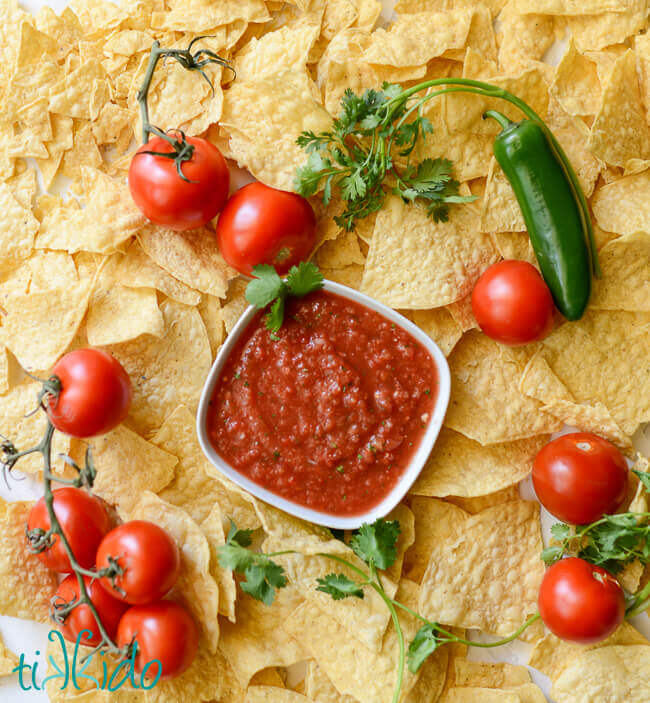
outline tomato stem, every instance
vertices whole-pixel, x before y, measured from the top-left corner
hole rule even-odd
[[[19,459],[29,454],[40,453],[43,458],[44,499],[51,527],[47,531],[40,529],[26,530],[29,550],[37,554],[52,545],[55,535],[59,539],[66,553],[72,570],[75,574],[79,585],[79,599],[65,605],[52,603],[51,616],[54,622],[61,623],[73,609],[81,605],[88,606],[96,623],[101,639],[100,644],[83,658],[82,662],[87,660],[97,651],[101,650],[124,658],[127,654],[126,648],[120,648],[108,634],[94,605],[87,591],[84,576],[94,579],[107,575],[114,575],[115,571],[114,567],[109,567],[105,570],[97,571],[86,569],[79,564],[54,510],[54,492],[51,483],[56,482],[77,487],[84,486],[91,488],[96,473],[89,449],[86,454],[86,466],[82,469],[67,457],[65,462],[77,469],[78,477],[73,480],[62,479],[52,474],[52,442],[55,431],[54,426],[47,415],[44,399],[54,391],[58,395],[61,389],[61,383],[55,376],[43,382],[43,386],[38,396],[39,404],[37,408],[46,413],[47,425],[45,433],[39,444],[28,450],[18,451],[9,440],[4,440],[0,446],[2,461],[1,465],[6,477]]]

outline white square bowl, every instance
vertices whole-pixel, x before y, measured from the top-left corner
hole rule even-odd
[[[289,500],[261,486],[242,474],[222,458],[211,444],[207,429],[207,414],[214,389],[226,361],[242,334],[259,311],[252,306],[248,307],[231,332],[218,354],[209,373],[201,395],[197,416],[197,432],[200,445],[207,458],[219,471],[236,484],[261,500],[306,521],[336,529],[357,529],[364,523],[371,523],[387,514],[401,501],[420,473],[433,448],[443,423],[450,397],[450,371],[445,357],[433,340],[409,320],[385,305],[349,287],[325,280],[324,289],[373,310],[405,330],[427,350],[433,359],[438,374],[438,391],[434,408],[421,441],[406,470],[389,494],[378,504],[365,513],[353,516],[339,516],[315,510]]]

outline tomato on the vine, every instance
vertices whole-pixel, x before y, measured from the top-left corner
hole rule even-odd
[[[108,353],[97,349],[88,348],[70,352],[61,358],[53,368],[52,374],[58,378],[61,384],[61,389],[57,396],[50,396],[46,403],[47,414],[56,429],[73,437],[84,438],[107,433],[123,421],[128,413],[132,397],[132,388],[130,378],[120,363]]]
[[[134,202],[151,222],[181,231],[201,227],[215,217],[223,207],[228,197],[230,179],[227,164],[219,149],[207,140],[197,137],[187,137],[186,141],[194,148],[191,158],[179,164],[184,178],[179,175],[175,159],[146,152],[173,153],[174,147],[161,137],[155,136],[138,149],[131,162],[128,178],[129,186]]]
[[[162,598],[176,583],[180,570],[180,553],[176,542],[164,529],[149,521],[135,520],[120,525],[107,534],[101,542],[97,551],[96,564],[98,570],[110,567],[110,557],[116,560],[125,573],[114,577],[101,577],[101,583],[113,596],[130,604],[139,604],[148,603]]]
[[[295,193],[279,190],[255,181],[236,191],[228,201],[217,223],[217,235],[219,248],[227,263],[242,274],[251,275],[254,265],[267,264],[273,266],[280,275],[287,273],[291,267],[308,258],[316,243],[316,218],[309,201]]]
[[[128,608],[128,604],[118,600],[111,595],[101,586],[97,580],[92,580],[87,576],[83,576],[85,587],[89,597],[95,608],[105,630],[109,637],[114,638],[121,618]],[[84,603],[73,608],[60,626],[61,633],[68,640],[74,642],[82,631],[87,630],[92,634],[90,638],[86,635],[82,636],[82,644],[97,646],[102,640],[96,621],[88,605]],[[56,611],[56,606],[77,601],[80,596],[80,588],[76,574],[70,574],[60,583],[55,595],[54,604]]]
[[[473,313],[482,331],[491,338],[504,344],[515,346],[541,340],[549,334],[553,326],[554,303],[550,290],[537,269],[528,262],[512,260],[505,260],[490,266],[480,277],[474,287],[471,300]]]
[[[546,571],[540,587],[538,602],[539,609],[543,622],[554,634],[564,640],[582,644],[591,644],[604,640],[616,630],[625,617],[625,600],[623,590],[617,580],[607,570],[576,557],[560,560]]]
[[[613,514],[619,509],[626,497],[628,481],[628,470],[626,460],[618,449],[607,440],[591,433],[578,432],[561,436],[550,442],[539,451],[534,461],[532,475],[534,487],[540,502],[552,515],[565,522],[579,525],[595,522],[605,514]]]
[[[157,675],[159,667],[154,662],[160,662],[161,678],[166,679],[180,675],[190,667],[198,648],[198,631],[193,619],[181,605],[172,601],[163,600],[149,604],[134,606],[128,609],[119,623],[116,643],[121,647],[129,644],[136,638],[138,648],[135,660],[135,670],[141,674],[146,667],[145,673],[153,678]],[[153,663],[147,668],[149,661]]]
[[[111,526],[109,513],[105,504],[98,498],[81,489],[68,486],[53,490],[53,505],[54,511],[76,560],[82,568],[91,568],[95,562],[95,557],[98,546]],[[69,559],[58,535],[52,536],[52,545],[37,554],[38,558],[52,571],[66,573],[72,570]],[[45,500],[42,496],[33,506],[28,517],[27,531],[39,529],[46,533],[50,528],[50,520]]]

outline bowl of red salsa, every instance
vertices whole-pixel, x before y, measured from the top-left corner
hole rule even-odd
[[[220,350],[207,379],[199,405],[197,426],[199,440],[206,457],[223,475],[258,498],[300,518],[333,528],[353,529],[386,515],[399,503],[422,470],[441,428],[450,397],[450,372],[445,357],[432,339],[398,312],[350,288],[327,280],[322,289],[300,299],[287,299],[283,327],[274,335],[265,328],[263,313],[249,306]]]

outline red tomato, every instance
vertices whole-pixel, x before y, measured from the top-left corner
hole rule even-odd
[[[538,601],[539,611],[546,626],[561,639],[581,644],[591,644],[604,640],[616,630],[625,617],[625,600],[623,591],[618,581],[605,570],[576,557],[562,559],[547,570],[541,583]]]
[[[313,209],[308,201],[295,193],[279,190],[255,181],[237,190],[228,201],[217,222],[217,237],[220,250],[228,264],[245,275],[252,275],[252,268],[260,263],[274,266],[280,275],[286,274],[291,267],[308,258],[316,242],[316,221]]]
[[[117,598],[131,604],[144,604],[160,599],[173,587],[178,578],[180,570],[180,554],[176,542],[165,530],[150,522],[137,520],[119,525],[104,537],[97,551],[96,564],[98,569],[109,567],[109,557],[115,558],[124,570],[124,574],[115,578],[116,589],[112,585],[109,577],[101,578],[102,585]]]
[[[74,437],[84,438],[107,433],[123,421],[128,413],[132,397],[132,388],[128,374],[117,360],[106,352],[96,349],[81,349],[69,353],[62,357],[54,367],[52,373],[61,381],[62,389],[56,398],[51,398],[48,404],[47,411],[52,423],[58,430]]]
[[[626,498],[628,475],[627,463],[617,448],[607,440],[590,433],[572,433],[560,437],[550,442],[541,449],[535,458],[532,475],[534,486],[539,500],[550,513],[564,522],[575,524],[589,524],[599,519],[605,514],[615,513]]]
[[[554,304],[550,290],[535,267],[524,261],[507,260],[497,263],[488,268],[477,281],[472,293],[472,309],[480,328],[486,335],[499,342],[513,346],[521,345],[540,340],[547,336],[553,327],[553,318]]]
[[[77,562],[83,568],[89,569],[94,565],[97,548],[104,536],[110,530],[110,518],[104,502],[82,489],[71,487],[63,487],[53,491],[54,498],[53,503],[54,511]],[[51,570],[61,573],[66,573],[72,570],[68,557],[58,535],[53,535],[53,545],[36,555]],[[39,528],[46,531],[50,528],[50,521],[44,498],[40,498],[32,508],[28,517],[28,530]]]
[[[121,618],[129,606],[125,603],[114,598],[96,581],[84,576],[85,587],[92,602],[109,637],[114,638]],[[63,624],[59,626],[64,637],[71,642],[75,642],[80,632],[87,629],[93,634],[89,640],[86,635],[82,637],[82,644],[96,646],[101,642],[101,636],[95,619],[88,605],[82,604],[72,610]],[[62,604],[77,601],[81,592],[76,574],[70,574],[60,584],[56,592],[55,603]]]
[[[135,660],[135,670],[141,674],[149,662],[159,661],[162,669],[162,679],[168,679],[179,675],[189,668],[196,654],[198,646],[198,631],[192,618],[182,606],[172,601],[164,600],[149,604],[136,606],[127,609],[119,624],[116,643],[121,647],[129,644],[136,638],[138,650]],[[148,678],[155,678],[159,668],[154,662],[147,670]]]
[[[177,230],[187,230],[203,226],[219,213],[227,199],[229,190],[229,172],[225,159],[216,146],[204,139],[195,137],[187,137],[187,142],[195,147],[191,159],[182,163],[181,170],[189,182],[180,177],[174,159],[143,153],[149,151],[168,153],[173,151],[172,145],[160,137],[153,137],[138,149],[131,162],[128,179],[130,191],[135,203],[151,222]]]

